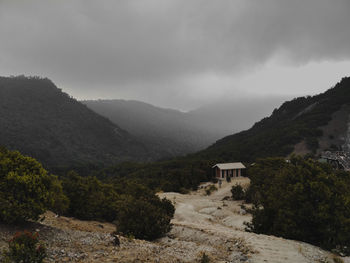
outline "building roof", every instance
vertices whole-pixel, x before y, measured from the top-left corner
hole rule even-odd
[[[240,162],[236,162],[234,163],[223,163],[215,164],[212,168],[218,167],[219,169],[223,170],[240,169],[245,169],[246,167]]]

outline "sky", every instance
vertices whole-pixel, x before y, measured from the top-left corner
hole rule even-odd
[[[344,0],[186,0],[0,0],[0,75],[36,75],[50,78],[57,86],[77,99],[131,99],[145,101],[158,106],[188,110],[224,100],[240,101],[252,97],[268,98],[272,96],[290,97],[317,94],[335,85],[342,77],[350,76],[350,0]]]

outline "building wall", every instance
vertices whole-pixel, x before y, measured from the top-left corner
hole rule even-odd
[[[221,179],[225,178],[231,174],[231,170],[221,170],[217,167],[215,167],[215,176],[218,178],[223,178]],[[241,170],[243,169],[233,169],[232,172],[232,177],[238,177],[242,176],[242,172]],[[222,174],[224,174],[224,177],[222,177]]]

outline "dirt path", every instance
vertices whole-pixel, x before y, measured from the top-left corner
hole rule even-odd
[[[176,209],[175,216],[172,222],[174,226],[168,235],[153,242],[123,237],[119,236],[120,246],[114,246],[114,237],[110,234],[116,229],[113,224],[90,221],[83,221],[66,217],[58,217],[50,211],[45,214],[45,220],[40,223],[32,223],[22,227],[9,226],[0,224],[0,252],[7,247],[7,241],[18,231],[28,230],[39,232],[40,238],[46,245],[48,250],[48,256],[45,262],[108,263],[114,262],[123,263],[189,263],[200,262],[204,253],[210,257],[210,262],[223,263],[246,262],[252,263],[261,262],[276,262],[297,263],[302,262],[335,263],[329,253],[309,244],[265,235],[259,235],[244,231],[244,221],[251,221],[250,215],[244,214],[240,207],[241,201],[222,200],[230,194],[231,186],[236,183],[248,186],[249,182],[247,178],[240,178],[230,184],[225,183],[218,191],[213,192],[211,196],[206,196],[204,189],[184,195],[176,193],[161,193],[160,197],[166,197],[175,203]],[[350,258],[342,258],[344,263],[350,263]]]
[[[175,216],[172,222],[174,226],[173,232],[177,239],[182,240],[188,239],[190,234],[190,240],[196,242],[203,242],[202,237],[202,232],[211,235],[211,239],[225,242],[228,240],[235,240],[241,245],[231,248],[236,253],[227,254],[225,259],[221,259],[222,262],[284,262],[288,263],[307,262],[333,262],[331,254],[317,247],[301,242],[279,238],[272,236],[262,235],[246,232],[244,221],[251,221],[251,216],[247,214],[240,208],[241,202],[237,201],[223,200],[226,196],[230,196],[230,190],[233,184],[239,183],[244,186],[250,183],[248,178],[240,178],[230,183],[224,183],[220,189],[209,196],[206,197],[204,189],[188,194],[184,195],[176,193],[164,193],[160,195],[169,199],[175,203],[176,209]],[[349,258],[342,260],[349,263]],[[228,248],[225,246],[222,252]],[[217,243],[214,248],[218,249]],[[182,227],[182,231],[178,230]],[[203,243],[208,245],[208,242]],[[239,252],[239,257],[236,256]]]

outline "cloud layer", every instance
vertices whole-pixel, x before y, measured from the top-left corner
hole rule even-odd
[[[189,103],[199,104],[205,99],[198,98],[197,102],[194,93],[206,98],[225,91],[220,85],[227,79],[240,79],[242,75],[259,70],[272,60],[293,67],[325,61],[346,61],[350,59],[350,0],[330,0],[234,0],[230,1],[194,0],[126,0],[122,1],[108,0],[94,1],[90,0],[60,1],[20,1],[0,0],[0,74],[32,74],[48,76],[78,97],[94,96],[99,97],[126,97],[150,100],[160,104],[183,107],[189,107]],[[227,84],[232,90],[248,88],[237,87],[234,81]],[[214,77],[221,80],[210,84]],[[202,87],[198,87],[197,83],[203,83]]]

